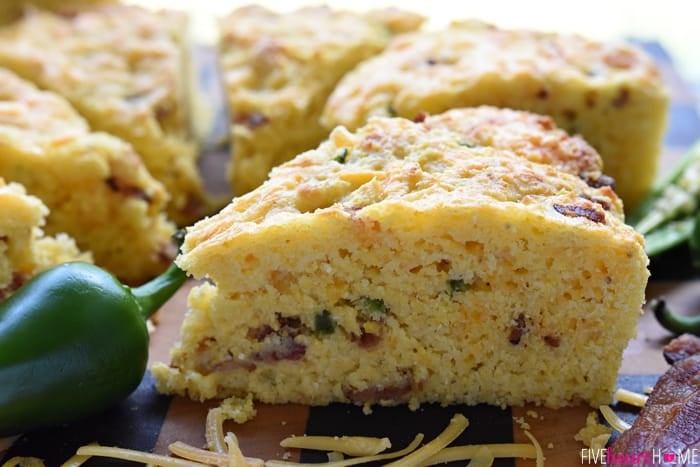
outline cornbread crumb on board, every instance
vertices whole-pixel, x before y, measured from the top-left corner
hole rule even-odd
[[[615,179],[617,192],[630,208],[647,192],[655,178],[668,113],[669,97],[657,66],[644,51],[626,43],[598,43],[578,36],[520,30],[505,30],[477,21],[466,21],[453,24],[443,30],[418,32],[397,37],[381,54],[366,61],[345,76],[328,99],[321,119],[328,129],[341,124],[351,129],[361,126],[372,116],[400,116],[412,119],[422,112],[437,113],[453,108],[484,105],[515,108],[552,116],[558,125],[572,134],[581,134],[603,157],[606,173]]]
[[[187,30],[187,19],[184,13],[169,10],[153,11],[136,6],[115,3],[95,6],[67,15],[36,9],[27,10],[21,18],[0,30],[0,64],[40,87],[65,97],[88,122],[92,129],[109,133],[128,142],[142,158],[151,175],[164,185],[168,193],[168,216],[180,225],[186,225],[202,217],[209,207],[196,166],[197,151],[194,142],[189,139],[182,78],[184,35]]]
[[[522,430],[526,431],[531,429],[530,423],[526,422],[524,417],[513,417],[513,421],[518,424],[518,425]]]
[[[92,252],[95,263],[108,270],[127,283],[140,283],[163,271],[171,262],[177,249],[170,238],[176,227],[165,218],[166,193],[161,184],[154,180],[130,145],[108,134],[91,132],[87,124],[63,98],[51,92],[42,91],[5,69],[0,69],[0,144],[4,148],[0,163],[0,176],[7,181],[21,183],[30,195],[36,196],[48,209],[44,230],[50,235],[67,234],[74,238],[80,250]]]
[[[245,398],[237,397],[230,397],[223,400],[218,407],[209,410],[220,411],[223,419],[232,420],[239,424],[242,424],[250,420],[256,416],[257,412],[254,406],[252,394],[248,394]]]
[[[326,99],[342,76],[360,62],[381,51],[395,34],[418,29],[424,17],[394,8],[372,11],[365,14],[323,7],[306,7],[286,13],[278,13],[261,6],[246,6],[235,10],[220,20],[222,63],[232,116],[232,155],[228,170],[228,177],[235,194],[240,195],[260,185],[266,179],[270,169],[306,150],[316,147],[328,134],[319,121]]]
[[[642,237],[623,222],[622,203],[611,188],[565,170],[560,151],[543,149],[537,162],[535,150],[518,152],[521,138],[513,138],[509,145],[465,144],[458,125],[438,124],[446,117],[428,116],[416,122],[400,118],[374,118],[353,134],[342,127],[333,131],[328,141],[273,170],[269,180],[255,190],[232,201],[223,211],[189,228],[178,264],[196,278],[208,280],[191,291],[179,343],[172,349],[170,362],[153,365],[158,391],[186,395],[196,400],[253,394],[259,402],[321,405],[333,402],[414,406],[426,402],[507,405],[535,404],[555,408],[586,402],[594,406],[611,400],[622,355],[640,315],[648,273]],[[490,118],[479,119],[479,110],[454,111],[450,115],[455,122],[473,119],[488,127]],[[552,138],[553,146],[566,147],[567,139]],[[554,137],[560,130],[531,127]]]
[[[597,412],[592,411],[587,416],[586,421],[586,425],[583,427],[575,434],[574,439],[581,442],[586,446],[595,449],[600,449],[604,448],[612,433],[612,430],[609,426],[601,424]]]
[[[69,261],[92,261],[90,253],[80,251],[72,238],[65,234],[50,236],[45,235],[42,229],[49,210],[38,198],[27,194],[23,186],[15,182],[7,183],[0,176],[0,213],[12,213],[12,216],[0,215],[0,301],[6,298],[26,281],[40,272],[58,264]]]

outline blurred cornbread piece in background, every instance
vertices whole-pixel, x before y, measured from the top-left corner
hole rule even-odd
[[[63,98],[50,92],[40,90],[6,70],[0,68],[0,145],[2,152],[0,159],[0,176],[7,181],[21,183],[31,195],[38,197],[50,210],[45,226],[46,233],[53,235],[65,232],[74,238],[81,249],[91,251],[95,262],[128,283],[139,283],[161,272],[171,261],[176,249],[170,238],[176,227],[164,215],[167,195],[161,184],[151,177],[141,160],[130,145],[106,133],[91,133],[87,124]],[[17,214],[8,210],[10,220]]]
[[[26,8],[37,7],[54,11],[64,14],[71,14],[83,8],[90,7],[95,5],[115,2],[119,0],[2,0],[0,3],[0,25],[6,24],[21,17]]]
[[[160,391],[201,399],[252,395],[262,402],[322,405],[337,401],[361,404],[486,403],[504,406],[531,402],[555,408],[585,402],[594,406],[611,401],[624,348],[635,333],[649,273],[642,237],[623,221],[622,202],[608,185],[584,181],[580,174],[595,173],[601,163],[594,150],[578,138],[571,139],[548,118],[514,111],[485,108],[458,110],[434,117],[423,115],[414,122],[403,118],[374,118],[354,133],[337,127],[323,144],[273,169],[268,180],[255,190],[236,198],[218,214],[189,227],[178,264],[195,277],[209,280],[192,291],[179,342],[171,352],[171,363],[152,367]]]
[[[465,21],[439,31],[414,33],[399,37],[381,54],[365,62],[344,77],[328,100],[322,119],[328,129],[340,124],[352,129],[364,124],[369,117],[397,115],[412,119],[421,112],[438,113],[448,109],[485,104],[531,111],[552,116],[558,126],[573,134],[580,134],[599,151],[604,161],[604,172],[614,178],[616,190],[629,209],[646,193],[655,178],[667,119],[669,98],[656,65],[642,50],[625,43],[597,43],[581,37],[520,30],[504,30],[476,21]]]
[[[0,302],[30,278],[44,270],[64,262],[77,260],[91,262],[91,254],[81,253],[72,238],[63,233],[53,236],[46,236],[41,229],[49,212],[48,208],[38,198],[28,195],[22,185],[12,182],[8,184],[0,176]]]
[[[207,209],[207,203],[196,165],[197,148],[189,139],[183,85],[182,42],[187,31],[187,19],[184,13],[163,10],[155,12],[140,7],[109,3],[66,16],[36,9],[28,10],[19,20],[0,30],[0,63],[41,88],[55,92],[66,98],[94,129],[115,135],[130,143],[141,157],[151,174],[164,185],[169,194],[168,214],[177,224],[187,224],[203,216]]]
[[[227,173],[235,194],[244,194],[265,181],[270,169],[304,151],[316,147],[329,133],[318,122],[326,99],[340,78],[358,63],[382,50],[396,33],[418,29],[424,19],[420,16],[396,9],[377,10],[364,14],[321,7],[302,8],[288,13],[278,13],[259,6],[248,6],[236,10],[220,20],[221,36],[220,47],[231,112],[233,137],[232,160]]]

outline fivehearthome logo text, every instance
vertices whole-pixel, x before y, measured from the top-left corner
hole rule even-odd
[[[700,449],[689,449],[677,451],[664,451],[657,449],[640,452],[615,452],[610,448],[593,449],[589,448],[585,448],[581,450],[581,456],[582,464],[599,465],[618,465],[622,466],[627,465],[633,466],[644,465],[700,465]]]

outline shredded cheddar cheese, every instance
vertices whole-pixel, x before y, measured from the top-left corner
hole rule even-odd
[[[348,459],[340,461],[329,462],[324,464],[314,463],[298,463],[272,460],[265,463],[266,467],[284,467],[288,466],[305,467],[342,467],[398,458],[400,458],[416,450],[424,438],[423,434],[419,433],[407,447],[401,450],[393,452],[371,456]]]
[[[78,467],[84,464],[88,460],[92,457],[88,455],[82,455],[76,454],[70,458],[60,466],[63,467]],[[90,446],[97,446],[97,443],[91,443]]]
[[[614,429],[621,433],[629,429],[631,425],[626,422],[619,417],[610,407],[606,405],[601,405],[599,409],[604,418],[610,425]]]
[[[24,457],[16,456],[3,463],[2,467],[45,467],[44,463],[41,459],[33,457]]]
[[[648,399],[648,396],[624,389],[620,388],[616,390],[614,395],[614,399],[621,402],[638,407],[644,407]]]
[[[511,458],[536,459],[536,450],[532,444],[520,443],[495,443],[491,444],[467,445],[463,446],[447,447],[418,465],[425,466],[441,464],[450,462],[474,459],[478,451],[483,447],[487,447],[493,453],[495,458]]]
[[[492,451],[486,446],[482,446],[468,465],[468,467],[491,467],[495,459]]]
[[[228,467],[248,467],[249,464],[246,461],[240,449],[236,436],[232,433],[227,433],[224,438],[228,449]]]
[[[544,455],[541,446],[535,437],[528,431],[524,431],[525,436],[527,436],[531,441],[535,449],[536,455],[536,467],[544,467]]]
[[[89,445],[78,448],[77,455],[105,457],[144,463],[151,463],[156,466],[167,467],[199,467],[206,466],[206,464],[160,455],[134,450],[114,447],[100,446],[93,446]]]
[[[287,448],[297,448],[328,451],[336,451],[353,457],[372,456],[391,448],[391,442],[387,437],[379,438],[355,436],[344,436],[340,437],[322,436],[295,436],[286,438],[280,442],[280,446]]]
[[[226,453],[226,447],[224,439],[223,426],[224,419],[223,412],[220,410],[213,409],[208,411],[205,424],[205,437],[208,449],[214,452],[221,453]]]
[[[411,467],[419,464],[423,461],[429,458],[444,448],[457,438],[468,426],[469,422],[467,418],[460,414],[455,414],[452,418],[447,428],[434,439],[419,449],[407,456],[399,460],[389,464],[385,467]]]

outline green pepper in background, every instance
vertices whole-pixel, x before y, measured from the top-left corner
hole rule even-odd
[[[648,195],[632,213],[627,217],[626,222],[645,236],[647,255],[652,257],[690,240],[695,224],[696,215],[700,207],[700,141],[689,149],[681,160],[668,175],[656,183]]]
[[[42,427],[68,422],[104,410],[125,398],[138,386],[145,372],[148,358],[149,338],[146,322],[180,287],[186,279],[186,274],[173,263],[162,275],[139,287],[131,288],[125,286],[109,273],[92,264],[74,262],[63,264],[41,273],[25,284],[6,300],[0,303],[0,436],[7,436]],[[181,231],[176,242],[182,243]]]
[[[658,322],[666,329],[677,335],[689,333],[700,337],[700,315],[692,316],[685,316],[679,315],[670,310],[663,298],[655,298],[650,301],[649,308],[654,314]]]
[[[627,217],[627,222],[645,237],[647,255],[651,258],[685,244],[690,252],[693,267],[700,268],[700,141],[692,146],[668,175],[659,181],[633,213]],[[700,336],[700,316],[684,316],[676,314],[668,308],[664,300],[658,298],[651,301],[649,305],[660,325],[674,334],[692,333]]]

